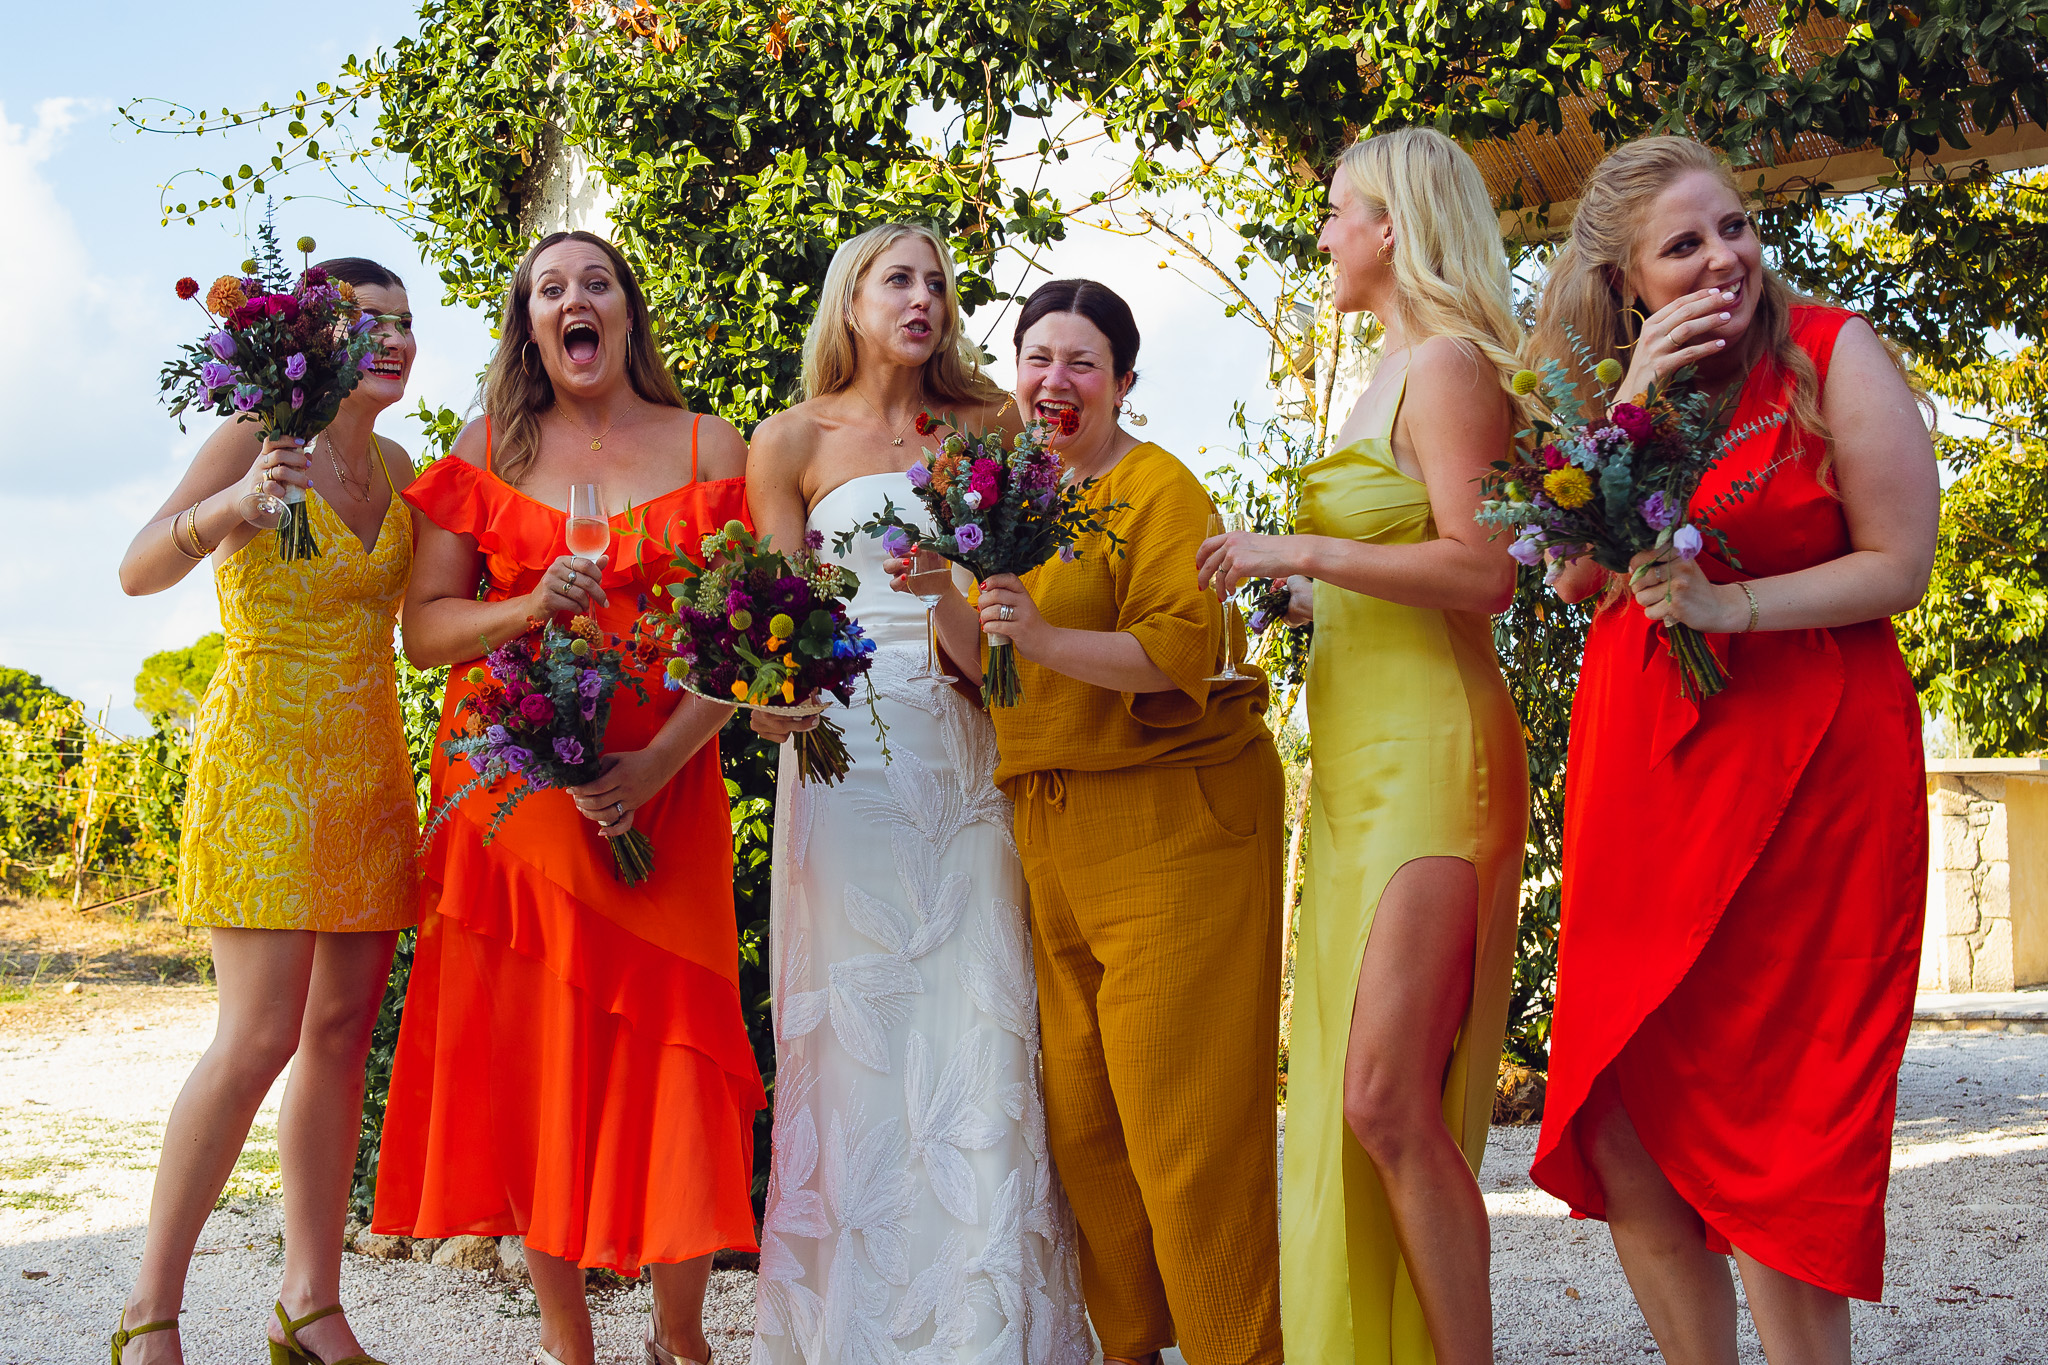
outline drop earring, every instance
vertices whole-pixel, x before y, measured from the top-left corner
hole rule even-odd
[[[1383,243],[1378,252],[1378,258],[1382,264],[1392,264],[1394,253],[1394,243],[1390,240]]]
[[[1120,416],[1131,425],[1137,427],[1145,427],[1149,421],[1146,416],[1133,410],[1127,399],[1119,409]]]

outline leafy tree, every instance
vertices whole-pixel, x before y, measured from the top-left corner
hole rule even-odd
[[[135,680],[136,708],[153,719],[160,718],[191,734],[196,726],[199,709],[207,689],[223,657],[224,635],[215,631],[184,648],[158,652],[145,658]]]
[[[40,676],[6,666],[0,666],[0,721],[25,722],[33,719],[44,706],[62,706],[70,703],[70,699],[44,683]]]

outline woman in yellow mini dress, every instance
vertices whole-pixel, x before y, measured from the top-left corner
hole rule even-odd
[[[1371,311],[1385,327],[1385,356],[1328,456],[1303,470],[1298,536],[1221,536],[1202,547],[1203,576],[1315,579],[1307,712],[1315,749],[1307,878],[1296,955],[1282,1231],[1283,1326],[1292,1359],[1410,1365],[1491,1361],[1488,1222],[1475,1175],[1483,1155],[1511,982],[1528,801],[1521,727],[1492,645],[1489,617],[1510,602],[1516,573],[1505,547],[1474,523],[1479,476],[1506,453],[1518,419],[1510,384],[1519,342],[1496,219],[1477,168],[1456,144],[1432,130],[1404,130],[1356,143],[1338,167],[1321,245],[1332,259],[1336,308]]]
[[[321,266],[378,316],[382,355],[312,442],[262,441],[250,420],[227,422],[207,440],[172,496],[133,541],[121,566],[122,589],[133,596],[166,591],[211,554],[227,647],[203,702],[188,778],[178,881],[181,923],[209,928],[220,1003],[216,1036],[186,1082],[168,1122],[140,1270],[113,1341],[116,1365],[159,1365],[184,1359],[177,1323],[189,1261],[204,1224],[235,1165],[257,1108],[286,1063],[293,1065],[278,1124],[286,1231],[282,1284],[267,1335],[277,1365],[369,1363],[338,1307],[343,1227],[361,1116],[364,1063],[398,933],[417,919],[415,794],[394,681],[393,631],[412,565],[412,517],[398,494],[414,476],[407,452],[372,432],[377,415],[403,397],[415,349],[405,291],[397,276],[369,261],[347,257]],[[320,556],[284,564],[272,532],[286,487],[304,488]]]
[[[1073,426],[1054,442],[1073,478],[1098,478],[1089,494],[1127,545],[1119,556],[1099,534],[1081,538],[1076,557],[981,585],[978,618],[957,596],[941,602],[940,627],[952,658],[977,661],[982,627],[1013,639],[1023,701],[992,711],[1000,753],[995,782],[1015,803],[1015,833],[1029,890],[1049,1146],[1078,1228],[1084,1297],[1107,1362],[1149,1365],[1176,1343],[1193,1365],[1277,1365],[1281,1358],[1275,1156],[1283,811],[1282,767],[1264,721],[1268,683],[1254,668],[1240,681],[1212,682],[1224,655],[1222,612],[1189,571],[1214,507],[1196,476],[1169,453],[1122,430],[1116,414],[1135,377],[1138,332],[1125,301],[1098,282],[1049,281],[1026,301],[1016,330],[1019,408],[1026,418]]]

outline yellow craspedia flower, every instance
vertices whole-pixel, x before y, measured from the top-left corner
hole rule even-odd
[[[1622,365],[1615,359],[1610,357],[1602,360],[1595,367],[1595,377],[1603,384],[1610,385],[1619,381],[1624,373]]]
[[[1560,508],[1575,509],[1588,503],[1592,496],[1592,482],[1584,470],[1569,465],[1547,474],[1543,482],[1546,493]]]
[[[789,639],[794,635],[795,624],[791,617],[784,613],[779,613],[770,618],[769,629],[771,634],[781,639]]]
[[[1513,375],[1511,381],[1512,391],[1519,396],[1528,396],[1537,390],[1541,382],[1541,378],[1537,371],[1523,368]]]
[[[591,652],[591,645],[585,640],[579,638],[572,641],[570,645],[571,653],[579,658],[589,656]]]
[[[665,671],[668,678],[681,682],[687,679],[689,665],[679,657],[672,657],[666,662]]]
[[[746,699],[749,689],[747,682],[743,680],[737,680],[732,685],[732,694],[737,698],[742,700]]]

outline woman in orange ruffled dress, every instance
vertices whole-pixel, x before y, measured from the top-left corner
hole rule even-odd
[[[584,787],[534,793],[484,842],[505,787],[479,789],[438,827],[423,865],[423,917],[383,1131],[374,1229],[423,1237],[522,1235],[541,1315],[541,1361],[589,1365],[595,1357],[582,1268],[603,1267],[631,1277],[650,1264],[655,1294],[649,1365],[710,1360],[700,1309],[714,1251],[756,1247],[750,1196],[753,1120],[765,1097],[741,1016],[731,878],[730,815],[715,738],[731,708],[667,690],[651,674],[645,703],[625,688],[613,695],[602,774]],[[744,515],[744,442],[725,421],[687,411],[653,343],[644,298],[623,257],[601,238],[579,232],[544,237],[519,265],[502,315],[500,347],[485,381],[485,415],[405,495],[425,517],[406,611],[405,651],[417,666],[452,664],[440,739],[452,737],[472,660],[546,618],[590,614],[609,633],[625,636],[668,560],[662,540],[694,549],[705,532]],[[612,554],[586,559],[565,552],[568,487],[591,482],[614,510]],[[603,842],[638,828],[654,842],[653,875],[625,886]],[[473,775],[437,748],[432,780],[437,803]]]

